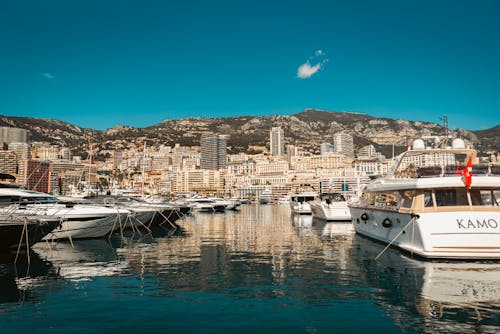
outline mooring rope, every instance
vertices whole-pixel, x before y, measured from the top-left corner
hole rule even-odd
[[[412,217],[412,218],[403,228],[390,242],[375,258],[375,260],[379,260],[378,259],[393,243],[405,230],[409,225],[414,223],[418,217],[417,215],[416,215]]]
[[[18,246],[14,263],[17,263],[18,258],[20,253],[21,245],[22,245],[23,237],[25,238],[26,242],[27,253],[28,267],[29,269],[30,263],[29,245],[28,226],[28,219],[27,217],[23,217],[24,222],[23,227]]]

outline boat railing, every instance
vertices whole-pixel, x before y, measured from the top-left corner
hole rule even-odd
[[[464,166],[460,165],[456,165],[447,165],[443,167],[439,165],[437,166],[428,166],[418,167],[413,175],[399,175],[403,178],[412,178],[412,176],[419,178],[424,178],[444,176],[459,176],[463,173]],[[500,166],[495,165],[477,164],[473,164],[472,167],[472,174],[477,176],[478,175],[489,175],[496,176],[500,175]]]

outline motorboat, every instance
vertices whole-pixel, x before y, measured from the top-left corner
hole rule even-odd
[[[472,164],[476,160],[476,151],[466,147],[462,139],[454,139],[451,146],[444,146],[435,141],[434,147],[427,146],[422,139],[414,140],[412,148],[398,156],[387,175],[368,184],[357,201],[348,202],[356,232],[362,235],[426,258],[476,259],[500,259],[500,166],[492,164]]]
[[[125,223],[121,226],[125,228],[130,227],[144,227],[148,228],[154,225],[162,225],[166,223],[172,223],[190,212],[190,207],[168,202],[150,202],[137,198],[122,196],[99,196],[101,197],[90,198],[91,201],[107,207],[117,207],[125,209],[130,212]]]
[[[64,203],[59,203],[56,197],[48,194],[39,192],[13,188],[0,188],[0,200],[3,204],[0,208],[0,214],[20,214],[28,216],[39,216],[49,218],[57,218],[61,223],[57,228],[53,229],[50,233],[43,237],[43,240],[88,238],[96,238],[104,236],[111,232],[117,224],[125,220],[130,211],[117,208],[109,208],[102,206],[70,202]]]
[[[351,216],[349,208],[348,208],[346,199],[343,194],[335,193],[321,196],[323,198],[317,198],[313,201],[309,202],[311,209],[312,214],[314,218],[323,220],[328,221],[351,221]]]
[[[217,201],[213,198],[204,197],[198,196],[193,196],[195,197],[185,198],[182,203],[189,206],[193,211],[200,212],[210,213],[223,212],[226,210],[226,204]]]
[[[36,243],[51,232],[61,224],[60,220],[56,217],[51,217],[31,215],[11,214],[0,216],[0,250],[7,250],[24,249]]]
[[[304,191],[295,194],[291,194],[289,203],[292,214],[304,214],[311,215],[312,213],[310,202],[314,201],[319,194],[314,191]]]
[[[273,194],[271,190],[272,189],[266,188],[261,193],[258,198],[259,200],[259,204],[270,204],[273,198]]]
[[[286,196],[278,198],[277,202],[278,204],[289,205],[290,201],[290,195],[286,195]]]
[[[213,200],[216,205],[223,205],[225,209],[230,211],[233,210],[237,210],[241,203],[240,203],[239,199],[235,198],[228,198],[230,199],[225,198],[209,197],[209,199]]]

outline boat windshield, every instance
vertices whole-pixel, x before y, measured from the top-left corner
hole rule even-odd
[[[425,177],[448,176],[460,175],[465,167],[469,155],[464,152],[441,150],[430,150],[429,152],[425,151],[417,152],[410,152],[402,157],[394,171],[394,176],[397,178],[418,178]],[[490,172],[487,165],[473,165],[473,175],[486,174]]]
[[[49,195],[45,196],[30,196],[28,197],[18,196],[12,195],[14,196],[0,196],[0,206],[6,206],[12,204],[52,204],[57,202],[57,199],[54,197]]]

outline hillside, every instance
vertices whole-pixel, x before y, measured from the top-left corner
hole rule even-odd
[[[43,141],[71,148],[75,154],[81,153],[87,137],[91,135],[99,150],[111,150],[128,147],[146,141],[148,146],[164,144],[172,146],[177,143],[186,146],[198,146],[203,134],[216,133],[229,135],[228,144],[232,153],[248,151],[250,145],[269,146],[269,132],[272,126],[280,126],[284,129],[286,145],[290,144],[300,146],[313,153],[318,153],[321,142],[333,142],[333,135],[343,130],[353,136],[356,147],[372,144],[385,154],[390,155],[394,143],[397,152],[403,150],[411,140],[419,137],[433,135],[444,135],[445,129],[436,123],[380,118],[358,113],[334,112],[309,109],[290,116],[242,116],[223,118],[187,118],[176,120],[169,120],[144,128],[138,128],[119,126],[103,131],[82,128],[57,120],[33,118],[0,116],[0,126],[12,126],[29,129],[31,141]],[[490,129],[478,131],[471,131],[460,129],[451,132],[474,143],[480,151],[500,151],[500,124]]]

